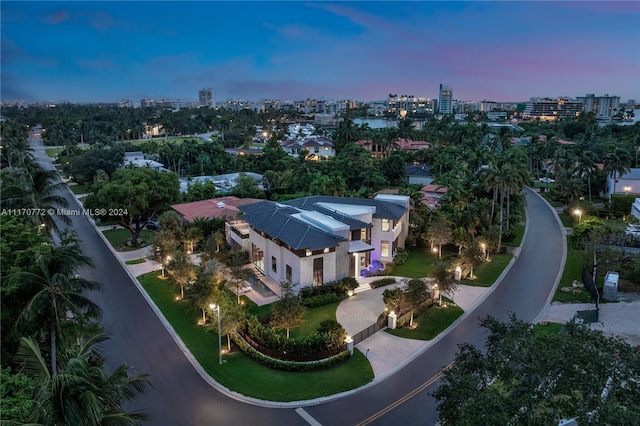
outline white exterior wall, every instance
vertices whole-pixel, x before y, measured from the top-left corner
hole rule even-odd
[[[635,217],[640,220],[640,198],[636,198],[634,203],[631,208],[631,215]]]
[[[615,186],[615,194],[640,194],[640,180],[636,179],[631,179],[619,178]],[[607,191],[606,195],[608,199],[613,193],[614,188],[614,183],[613,178],[609,175],[607,178]],[[624,189],[627,188],[627,190]]]

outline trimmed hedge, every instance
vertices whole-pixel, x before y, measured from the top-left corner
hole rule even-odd
[[[397,283],[395,278],[385,278],[377,280],[373,281],[370,283],[370,287],[374,289],[377,288]]]
[[[344,297],[347,291],[357,288],[359,284],[355,278],[351,277],[347,277],[340,280],[326,283],[320,286],[304,287],[300,290],[299,294],[303,299],[320,295],[329,293],[333,293],[340,297]]]
[[[348,350],[332,357],[318,361],[306,362],[286,361],[273,358],[263,354],[258,351],[250,345],[236,333],[232,333],[232,339],[245,354],[266,367],[286,371],[299,372],[320,370],[330,368],[342,363],[349,359],[351,354]]]
[[[331,303],[339,301],[341,299],[334,293],[326,293],[318,295],[309,297],[302,299],[303,304],[308,308],[312,308],[325,305]]]
[[[394,265],[399,266],[405,263],[409,258],[410,253],[409,250],[402,248],[397,248],[395,256],[393,260]]]

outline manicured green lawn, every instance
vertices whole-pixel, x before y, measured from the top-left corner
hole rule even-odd
[[[245,306],[249,314],[256,316],[264,315],[270,313],[272,308],[272,304],[270,304],[259,306],[245,295],[241,295],[240,298],[241,301]]]
[[[568,303],[586,303],[590,302],[590,295],[584,288],[580,289],[582,294],[574,294],[571,292],[565,292],[561,291],[561,288],[566,287],[571,287],[573,281],[576,280],[582,283],[583,255],[583,250],[577,249],[575,247],[573,236],[567,236],[567,257],[563,273],[553,298],[553,301]]]
[[[141,247],[127,247],[126,242],[131,239],[131,234],[129,230],[120,228],[114,231],[112,230],[107,230],[103,231],[103,233],[107,239],[116,250],[121,251],[134,250]],[[155,232],[148,230],[142,230],[139,237],[143,240],[145,245],[151,244],[155,237]]]
[[[321,322],[330,319],[336,320],[336,311],[340,302],[336,302],[309,309],[307,309],[305,316],[305,324],[302,326],[292,330],[291,329],[290,336],[295,337],[303,335],[307,335],[315,333]]]
[[[69,189],[75,194],[85,194],[89,192],[89,185],[85,184],[80,184],[76,185],[69,185]]]
[[[459,306],[449,305],[445,309],[434,305],[418,316],[414,317],[414,326],[416,322],[418,325],[414,330],[407,327],[399,328],[392,330],[387,328],[385,331],[395,336],[403,338],[421,340],[431,340],[444,330],[465,312]]]
[[[286,372],[268,369],[239,352],[224,355],[224,365],[218,365],[217,335],[196,324],[202,312],[190,309],[186,302],[178,302],[174,299],[179,293],[179,287],[170,285],[167,281],[159,279],[156,271],[137,277],[142,285],[185,344],[207,373],[224,386],[243,395],[271,401],[292,401],[316,398],[354,389],[371,381],[374,377],[371,366],[362,353],[356,349],[352,358],[343,364],[330,369],[314,372]],[[223,346],[227,342],[223,336]]]
[[[556,335],[561,331],[564,326],[563,324],[559,323],[550,322],[545,325],[538,324],[534,325],[534,330],[536,335]]]
[[[411,278],[424,278],[432,275],[436,264],[438,262],[437,253],[435,255],[426,247],[414,247],[410,249],[410,254],[408,260],[402,265],[396,266],[390,275]]]
[[[490,262],[486,262],[484,263],[474,270],[475,280],[466,279],[462,280],[462,284],[473,286],[488,287],[494,284],[497,279],[504,270],[511,260],[513,256],[509,254],[494,255],[496,254],[490,256]]]
[[[125,264],[130,265],[138,264],[146,262],[146,259],[142,258],[141,259],[137,259],[125,261]]]
[[[559,217],[564,227],[572,227],[576,220],[577,219],[563,212],[559,214]]]
[[[45,151],[48,156],[53,158],[57,157],[59,153],[63,151],[64,148],[60,148],[46,148]]]
[[[518,247],[520,246],[524,235],[525,229],[525,225],[523,224],[519,224],[515,226],[514,231],[515,236],[513,241],[508,242],[504,242],[504,246]]]

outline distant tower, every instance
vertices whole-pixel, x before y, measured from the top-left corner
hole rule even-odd
[[[453,89],[440,83],[439,89],[438,108],[439,114],[451,114],[452,112]]]
[[[199,106],[206,106],[211,107],[215,106],[214,94],[213,89],[209,88],[207,89],[203,89],[199,90]]]

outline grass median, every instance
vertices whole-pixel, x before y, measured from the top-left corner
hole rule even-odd
[[[443,331],[463,314],[463,309],[454,305],[449,305],[446,307],[433,306],[427,309],[422,313],[414,317],[414,326],[417,322],[417,327],[413,328],[406,327],[393,329],[386,329],[385,331],[395,336],[408,339],[423,340],[431,340]]]
[[[464,279],[461,283],[466,285],[484,287],[489,287],[493,285],[512,259],[514,257],[509,254],[495,254],[490,256],[490,262],[485,262],[474,270],[475,279]]]
[[[249,358],[240,351],[224,355],[224,365],[218,365],[217,335],[197,325],[202,312],[190,308],[186,302],[175,301],[180,292],[179,287],[159,278],[156,271],[142,275],[138,279],[146,291],[204,370],[219,383],[228,388],[243,395],[264,400],[284,402],[311,399],[327,396],[357,388],[373,380],[373,370],[363,354],[356,349],[352,358],[343,364],[330,369],[312,372],[284,372],[267,368]]]

